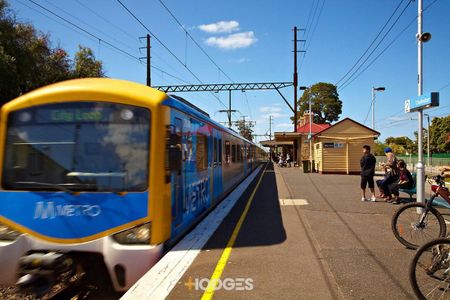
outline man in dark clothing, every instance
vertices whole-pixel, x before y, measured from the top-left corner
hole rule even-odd
[[[374,181],[375,169],[376,159],[370,152],[370,146],[364,144],[363,149],[364,154],[360,160],[361,172],[361,184],[362,196],[361,201],[370,201],[375,202],[376,200],[374,186]],[[371,191],[372,195],[370,199],[366,199],[365,190],[366,192],[367,183]]]

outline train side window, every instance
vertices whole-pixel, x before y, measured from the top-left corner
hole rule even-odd
[[[222,162],[222,147],[223,147],[222,143],[222,139],[218,139],[218,142],[219,154],[218,156],[219,160],[220,165]]]
[[[232,144],[232,148],[231,155],[232,159],[231,160],[233,163],[236,162],[236,145],[234,144]]]
[[[218,161],[218,154],[217,156],[218,148],[218,142],[217,138],[214,138],[213,141],[214,146],[212,147],[214,147],[213,154],[213,158],[214,164],[215,166]]]
[[[197,137],[196,158],[196,162],[197,170],[200,171],[207,169],[208,165],[208,158],[207,153],[208,155],[208,149],[207,138],[206,136],[202,134],[198,134]]]
[[[231,161],[231,147],[230,142],[226,140],[225,143],[225,161],[228,165]]]
[[[241,145],[237,145],[237,161],[239,161],[237,162],[242,161],[242,147]]]

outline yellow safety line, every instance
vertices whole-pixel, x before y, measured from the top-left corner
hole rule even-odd
[[[226,247],[223,252],[219,260],[208,284],[207,288],[202,296],[201,300],[208,300],[212,299],[215,291],[215,289],[221,276],[229,258],[236,239],[240,231],[242,225],[246,217],[251,204],[253,200],[255,194],[261,182],[268,164],[267,162],[266,165],[262,173],[257,184],[252,193],[240,218],[228,242]]]

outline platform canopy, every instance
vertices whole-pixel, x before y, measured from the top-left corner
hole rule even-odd
[[[293,145],[293,141],[281,141],[271,140],[268,140],[264,141],[260,141],[260,144],[265,147],[272,147],[276,146],[291,145],[291,146]]]

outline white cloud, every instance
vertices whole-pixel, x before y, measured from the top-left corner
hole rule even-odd
[[[282,111],[282,108],[277,106],[264,106],[259,109],[261,113],[262,112],[265,113],[280,112]]]
[[[293,124],[291,123],[281,123],[274,126],[277,128],[291,128],[291,129],[293,128]]]
[[[388,120],[391,121],[400,121],[409,119],[409,117],[406,117],[406,118],[402,116],[398,117],[400,116],[392,116],[394,117],[389,117]]]
[[[207,45],[211,46],[215,46],[222,49],[229,50],[244,48],[248,47],[257,42],[257,38],[255,36],[253,31],[249,31],[247,32],[243,32],[239,33],[231,34],[225,37],[210,37],[205,41]]]
[[[272,119],[285,118],[289,117],[289,115],[278,113],[280,112],[275,112],[271,113],[262,115],[263,118],[269,119],[270,116],[272,116]]]
[[[198,25],[198,28],[203,31],[214,34],[217,33],[229,33],[240,30],[239,29],[239,24],[237,21],[231,20],[233,21],[220,21],[215,23]]]
[[[250,60],[252,59],[244,58],[240,58],[238,59],[233,59],[229,60],[229,62],[237,64],[241,64],[244,63],[252,61]]]

